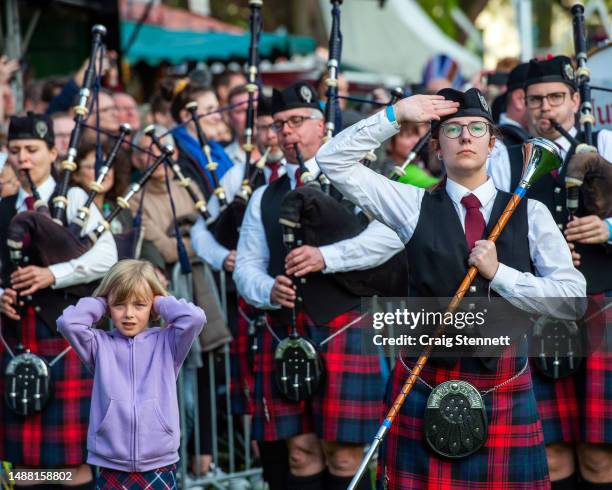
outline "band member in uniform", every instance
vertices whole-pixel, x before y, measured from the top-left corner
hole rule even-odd
[[[229,250],[216,240],[215,236],[203,219],[199,219],[191,230],[191,242],[197,254],[215,270],[224,270],[230,273],[234,271],[236,250]],[[282,152],[278,146],[276,135],[270,135],[270,100],[261,94],[258,100],[257,108],[256,129],[262,124],[265,130],[259,138],[257,130],[255,134],[258,150],[265,153],[266,147],[270,146],[270,151],[266,160],[266,166],[263,171],[266,182],[274,180],[284,173],[284,168],[282,162]],[[242,160],[234,160],[234,166],[221,178],[220,183],[225,191],[228,202],[232,200],[241,187],[244,177],[244,152],[242,152]],[[217,196],[212,196],[208,203],[208,209],[212,219],[216,219],[221,211]],[[237,152],[230,152],[236,159]],[[262,146],[263,142],[268,146]],[[260,109],[258,103],[262,104]]]
[[[574,72],[570,59],[564,56],[557,56],[547,60],[530,62],[525,87],[527,114],[530,135],[552,140],[559,148],[566,164],[560,174],[554,173],[543,177],[530,191],[530,196],[542,202],[548,207],[558,226],[564,230],[565,237],[572,251],[574,263],[585,276],[589,295],[602,295],[612,290],[612,260],[604,245],[611,240],[612,219],[581,213],[569,222],[564,179],[565,171],[576,149],[574,145],[557,131],[551,121],[555,121],[574,138],[581,140],[582,136],[576,128],[576,114],[580,105],[580,97],[576,89]],[[608,351],[590,354],[580,370],[570,376],[555,380],[536,371],[534,375],[534,386],[544,430],[551,479],[555,489],[575,488],[577,483],[575,456],[577,452],[583,488],[597,488],[589,484],[612,485],[612,432],[611,415],[606,411],[592,408],[612,398],[612,357]],[[510,190],[518,181],[522,159],[520,147],[512,147],[492,155],[489,165],[489,173],[499,189]],[[600,155],[610,163],[612,160],[612,131],[602,130],[593,134],[593,141]]]
[[[229,91],[228,98],[228,105],[233,107],[227,113],[230,126],[234,136],[233,140],[225,149],[226,153],[234,163],[234,165],[241,166],[244,173],[245,157],[245,150],[242,148],[245,143],[245,131],[247,123],[247,104],[249,96],[246,83],[242,85],[235,86]],[[259,156],[256,150],[251,155],[251,161],[256,160]],[[257,93],[255,93],[255,100],[257,103]]]
[[[513,298],[513,303],[529,307],[531,297],[584,297],[585,280],[574,267],[562,236],[545,206],[533,200],[521,201],[496,243],[484,239],[505,208],[511,195],[497,190],[486,174],[486,160],[496,141],[489,107],[477,88],[463,92],[444,88],[435,96],[420,95],[404,99],[339,134],[317,153],[317,162],[333,184],[358,205],[396,231],[406,246],[410,268],[411,296],[452,297],[470,265],[477,267],[479,273],[465,297],[495,295]],[[454,362],[436,359],[426,364],[383,443],[379,468],[379,488],[400,489],[484,488],[549,489],[543,438],[526,356],[518,350],[523,341],[503,349],[495,358],[461,357]],[[427,122],[432,120],[433,149],[444,162],[448,177],[431,192],[409,185],[392,182],[358,163],[367,152],[398,132],[402,122]],[[458,380],[482,398],[488,422],[488,438],[483,438],[470,425],[474,440],[462,437],[461,446],[469,449],[457,459],[442,458],[429,437],[425,443],[425,435],[438,428],[425,424],[426,402],[431,393],[447,380]],[[396,397],[416,360],[400,356],[387,389],[387,404]]]
[[[239,297],[236,335],[231,345],[232,379],[232,412],[253,415],[253,401],[254,383],[252,362],[257,346],[254,329],[263,319],[264,312],[255,308]],[[260,90],[257,106],[255,139],[260,154],[267,155],[263,172],[265,183],[272,183],[286,173],[284,156],[279,144],[277,135],[272,128],[271,98],[267,97]],[[268,483],[270,490],[285,490],[287,477],[289,471],[287,449],[285,440],[267,441],[259,440],[258,445],[264,480]],[[228,171],[225,181],[228,188],[238,190],[244,177],[244,169],[238,164]],[[202,229],[197,235],[198,244],[203,256],[207,256],[214,245],[207,247],[202,240]]]
[[[279,220],[279,206],[283,198],[303,180],[296,174],[298,167],[315,177],[319,172],[314,157],[324,137],[324,119],[314,89],[305,83],[297,83],[273,95],[273,124],[287,162],[285,176],[256,190],[250,200],[241,229],[234,276],[239,293],[252,305],[269,311],[269,324],[258,332],[259,349],[255,361],[255,377],[253,435],[256,440],[268,441],[286,439],[288,444],[290,473],[286,488],[293,490],[322,489],[345,489],[363,454],[363,445],[373,436],[380,412],[382,392],[379,359],[375,356],[361,355],[362,331],[358,328],[342,329],[358,318],[359,296],[347,296],[334,280],[333,273],[374,267],[385,262],[402,249],[399,239],[390,229],[375,221],[356,237],[321,247],[300,246],[287,253]],[[326,368],[325,379],[317,392],[294,402],[275,382],[282,375],[275,368],[279,345],[286,341],[289,333],[289,314],[296,304],[299,310],[293,323],[315,347]],[[294,282],[299,283],[301,301],[297,301]],[[310,283],[319,289],[308,291]]]
[[[52,165],[56,157],[52,124],[48,116],[30,113],[26,116],[11,118],[9,129],[9,162],[17,172],[21,187],[18,193],[0,202],[0,245],[2,268],[2,285],[5,289],[0,297],[0,310],[2,314],[2,335],[6,343],[0,343],[0,389],[5,390],[5,369],[15,353],[19,329],[22,345],[44,359],[50,366],[53,393],[47,405],[40,410],[25,416],[15,413],[3,402],[0,406],[0,459],[10,461],[17,467],[45,469],[71,467],[75,472],[71,482],[74,488],[93,488],[91,469],[85,463],[85,449],[92,382],[91,374],[81,365],[75,352],[71,349],[61,356],[69,344],[57,333],[55,321],[62,309],[78,299],[66,292],[67,287],[89,283],[103,276],[117,259],[116,245],[111,234],[106,233],[84,254],[69,261],[45,266],[32,264],[13,271],[6,239],[11,218],[18,213],[32,208],[34,202],[33,191],[25,173],[28,172],[42,200],[49,203],[57,185],[51,174]],[[71,188],[68,193],[68,220],[73,220],[80,206],[84,205],[87,195],[81,188]],[[90,218],[85,231],[90,233],[103,218],[97,208],[92,205]],[[23,308],[17,303],[30,295],[32,299]],[[44,240],[44,237],[30,237],[31,241]]]
[[[527,126],[524,85],[529,65],[528,63],[523,63],[518,65],[509,73],[506,92],[505,96],[506,100],[505,111],[500,114],[498,128],[501,134],[501,139],[506,145],[521,144],[525,142],[529,137]]]

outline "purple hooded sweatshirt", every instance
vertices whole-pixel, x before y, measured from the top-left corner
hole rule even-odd
[[[107,303],[101,298],[83,298],[76,305],[66,308],[57,322],[58,330],[72,346],[82,361],[94,374],[94,379],[87,442],[88,454],[87,463],[126,472],[144,472],[175,463],[179,460],[178,450],[180,441],[179,416],[176,382],[180,368],[186,357],[194,340],[200,333],[206,321],[204,311],[191,303],[170,296],[156,299],[155,307],[167,326],[163,328],[148,328],[134,337],[126,337],[116,329],[111,332],[90,328],[105,315]]]

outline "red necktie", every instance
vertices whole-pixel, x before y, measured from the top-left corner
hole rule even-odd
[[[281,162],[271,162],[267,164],[267,165],[271,172],[268,183],[272,183],[273,182],[279,178],[279,171],[281,166]]]
[[[295,173],[296,187],[297,188],[299,188],[303,186],[303,182],[301,178],[302,173],[300,169],[298,168]]]
[[[482,239],[483,234],[486,226],[484,218],[480,210],[481,204],[478,198],[474,194],[470,194],[461,198],[461,204],[466,208],[465,227],[465,234],[468,247],[468,251],[471,251],[476,241]]]
[[[34,210],[34,208],[35,198],[32,196],[27,196],[25,199],[25,203],[28,211]]]

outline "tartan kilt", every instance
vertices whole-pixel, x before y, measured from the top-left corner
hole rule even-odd
[[[581,421],[579,395],[579,386],[581,382],[582,368],[570,376],[555,380],[541,374],[531,359],[529,364],[532,373],[533,387],[543,431],[545,444],[560,443],[573,443],[580,442]]]
[[[549,489],[550,485],[542,431],[532,388],[531,374],[528,368],[524,373],[512,382],[483,397],[485,403],[488,421],[488,437],[484,447],[468,457],[455,460],[441,458],[431,451],[425,441],[423,431],[423,420],[427,399],[432,391],[418,380],[407,398],[380,449],[378,473],[378,488],[391,490],[418,489],[434,490],[459,489]],[[428,363],[422,371],[422,376],[430,385],[435,386],[444,381],[455,379],[468,381],[480,390],[488,389],[510,378],[524,366],[525,357],[503,356],[498,363],[497,372],[485,372],[479,359],[460,359],[454,368],[435,367]],[[391,405],[409,374],[399,360],[387,385],[386,408]],[[408,366],[415,364],[413,359],[405,361]]]
[[[325,378],[317,393],[309,400],[296,403],[285,399],[278,389],[274,376],[274,353],[277,342],[266,327],[257,333],[260,348],[256,356],[255,371],[253,439],[269,441],[286,439],[304,433],[315,432],[322,440],[361,444],[371,441],[377,430],[381,403],[384,391],[378,356],[361,354],[363,333],[358,322],[329,341],[318,349],[325,367]],[[317,325],[302,311],[298,313],[297,320],[298,331],[317,345],[343,326],[359,317],[359,310],[352,310],[337,316],[325,325]],[[279,338],[284,339],[289,333],[288,326],[269,323]]]
[[[26,417],[15,414],[1,401],[0,409],[0,459],[10,461],[15,465],[44,468],[75,466],[86,463],[86,443],[90,409],[90,400],[93,383],[93,376],[81,362],[72,348],[67,354],[51,367],[52,389],[51,397],[46,407],[41,411]],[[48,326],[34,314],[34,310],[30,307],[22,324],[22,343],[33,352],[50,362],[69,345],[59,334],[52,332]],[[0,389],[4,397],[5,383],[4,372],[11,357],[0,342]],[[4,326],[3,333],[5,339],[12,350],[16,343],[15,333]]]
[[[238,299],[238,310],[236,333],[233,341],[230,345],[230,360],[231,378],[230,382],[231,390],[231,405],[232,413],[236,415],[241,415],[245,414],[252,415],[254,410],[252,397],[254,386],[253,367],[249,361],[251,358],[251,339],[249,336],[249,323],[243,315],[246,315],[251,320],[255,319],[258,312],[255,308],[250,305],[240,296]]]
[[[588,336],[589,354],[584,363],[584,369],[580,370],[581,378],[579,400],[581,400],[581,442],[594,444],[603,443],[612,444],[612,311],[612,307],[599,314],[596,313],[608,302],[612,301],[612,290],[605,293],[589,295],[590,303],[585,317],[590,317],[587,330]]]
[[[178,488],[176,474],[176,464],[171,465],[145,472],[124,472],[112,469],[101,468],[100,473],[96,481],[96,490],[115,490],[119,489],[126,490],[173,490]]]

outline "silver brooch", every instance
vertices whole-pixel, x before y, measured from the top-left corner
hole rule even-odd
[[[311,102],[312,98],[312,93],[309,87],[305,85],[302,85],[300,89],[300,95],[303,100],[304,101],[309,104]]]
[[[490,112],[489,106],[486,100],[482,94],[478,93],[478,97],[480,102],[483,109],[488,113]]]
[[[574,70],[571,64],[569,63],[565,63],[563,69],[564,69],[564,73],[567,79],[573,81],[575,77]]]
[[[44,139],[48,132],[48,127],[45,121],[40,120],[35,123],[34,129],[36,134],[42,139]]]

